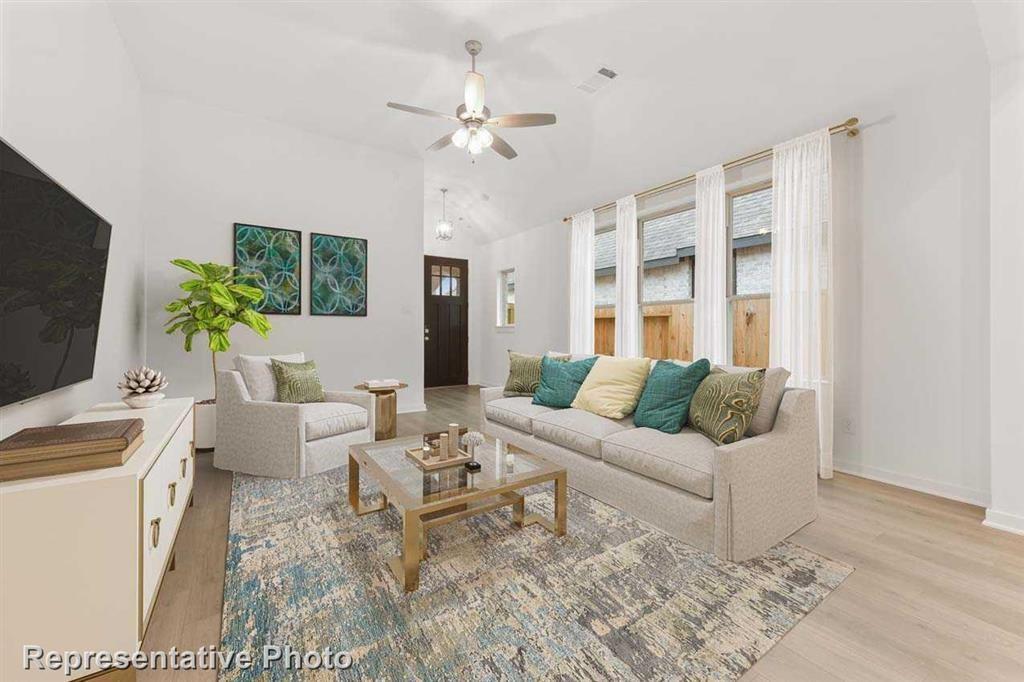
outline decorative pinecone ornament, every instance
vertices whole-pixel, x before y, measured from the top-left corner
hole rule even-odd
[[[150,393],[156,393],[164,389],[169,384],[162,373],[145,366],[136,369],[125,371],[123,381],[118,384],[118,388],[125,392],[126,396]]]

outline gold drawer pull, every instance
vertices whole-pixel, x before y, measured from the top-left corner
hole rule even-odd
[[[187,458],[181,458],[180,463],[181,471],[180,478],[186,478],[187,462]]]
[[[174,506],[176,497],[176,483],[168,483],[169,500],[169,504],[172,508]]]
[[[195,453],[195,446],[194,441],[190,441],[189,444],[189,455],[193,457],[194,457]]]
[[[151,521],[151,543],[153,548],[157,547],[159,543],[160,533],[160,527],[161,519],[157,518]]]

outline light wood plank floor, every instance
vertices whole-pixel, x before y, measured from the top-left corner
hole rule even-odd
[[[796,543],[857,568],[854,573],[747,673],[743,680],[1024,680],[1024,538],[982,527],[980,508],[838,473],[834,480],[820,482],[820,518],[793,536]],[[211,454],[201,454],[197,469],[194,506],[185,516],[176,549],[176,570],[166,576],[144,644],[145,649],[194,649],[219,642],[231,475],[213,468]],[[475,386],[427,390],[427,412],[398,416],[399,435],[442,429],[449,423],[479,424],[479,411]],[[140,680],[214,679],[212,672],[179,673],[141,672]]]

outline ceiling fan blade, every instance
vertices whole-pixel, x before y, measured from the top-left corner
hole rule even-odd
[[[525,114],[512,114],[502,115],[491,118],[486,121],[486,125],[493,125],[503,127],[530,127],[550,125],[557,123],[555,114],[541,113],[527,113]]]
[[[492,143],[490,146],[491,149],[505,158],[510,160],[514,158],[519,154],[501,137],[492,131],[491,132],[493,139]]]
[[[451,142],[453,134],[449,133],[439,139],[434,143],[427,148],[427,151],[436,151],[448,146]]]
[[[446,119],[458,122],[461,122],[455,116],[436,111],[409,105],[401,104],[388,101],[387,106],[390,108],[415,114]]]

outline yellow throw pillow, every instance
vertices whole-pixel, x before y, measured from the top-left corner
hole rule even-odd
[[[644,358],[628,358],[600,356],[581,386],[571,406],[612,419],[621,419],[634,411],[644,388],[651,366],[651,360]]]

